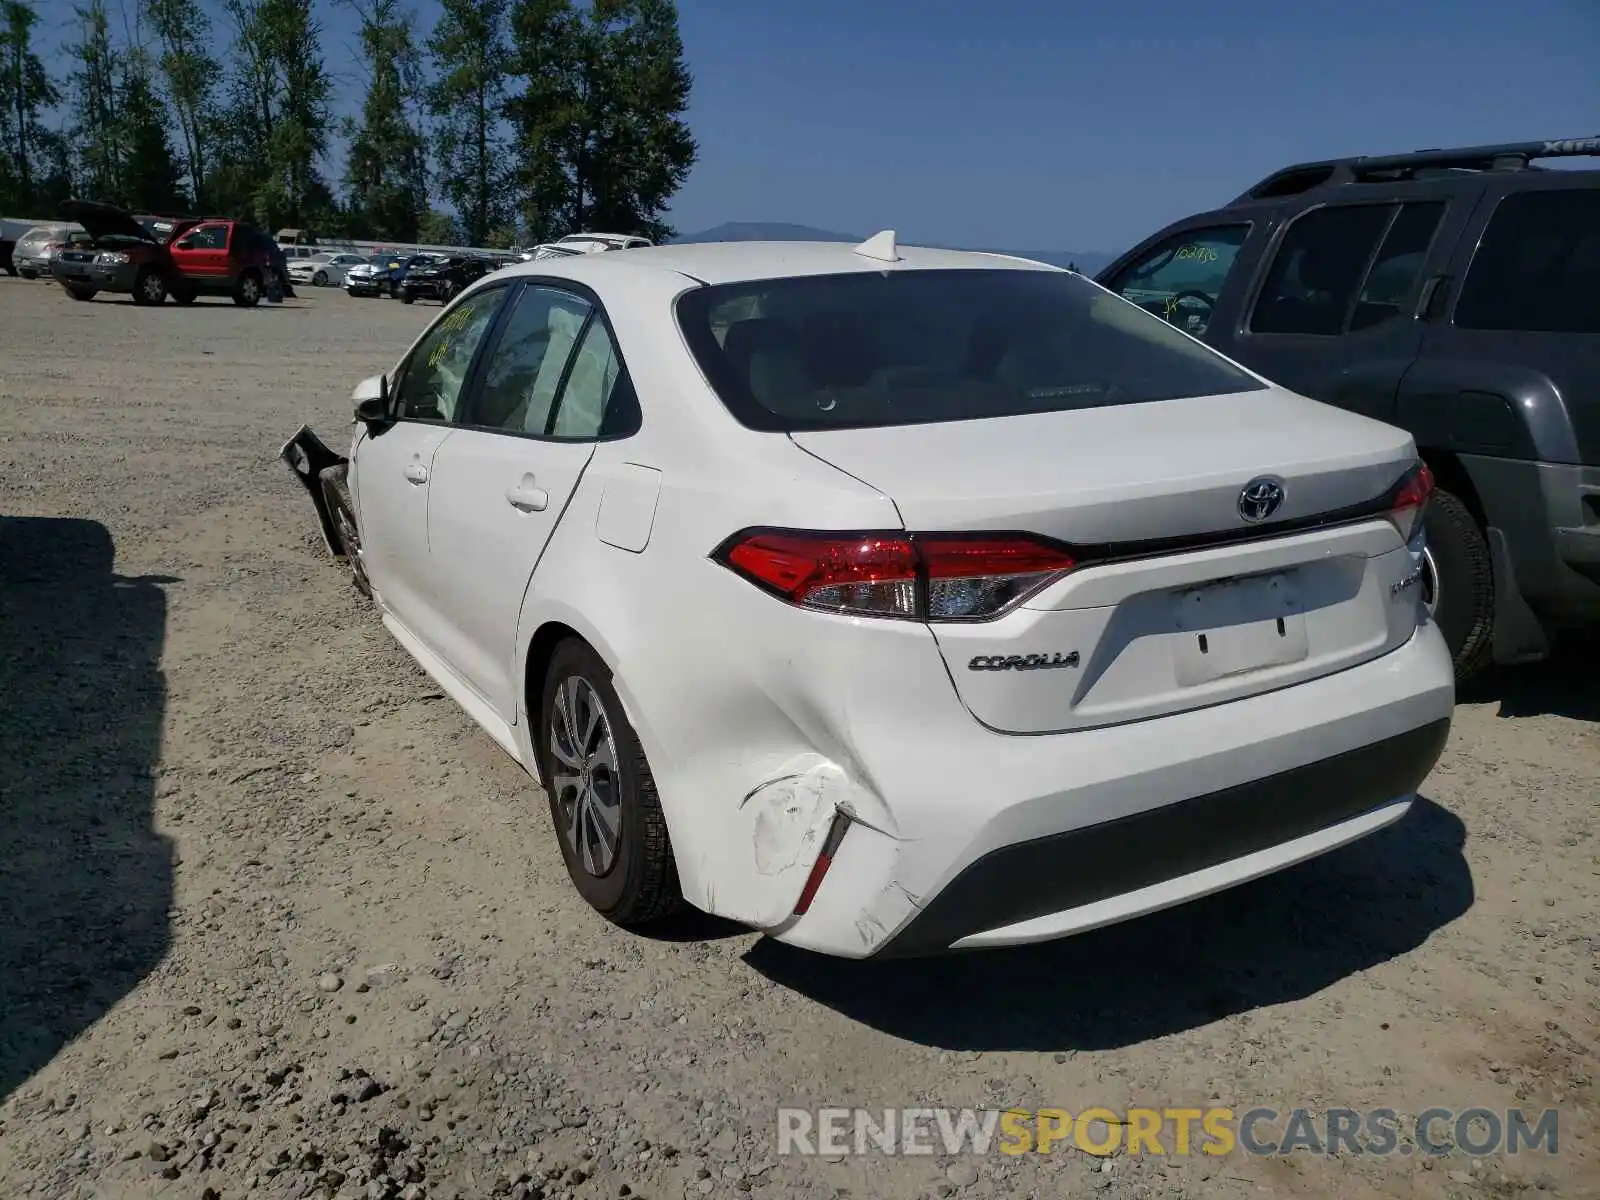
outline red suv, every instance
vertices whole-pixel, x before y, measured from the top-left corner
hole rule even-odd
[[[51,273],[74,299],[88,301],[101,291],[131,294],[137,304],[160,304],[169,295],[180,304],[192,303],[200,294],[229,295],[238,305],[253,306],[262,299],[271,267],[269,238],[249,224],[224,218],[138,218],[114,206],[86,201],[66,201],[61,206],[62,217],[81,225],[93,239],[92,246],[60,251],[51,261]]]

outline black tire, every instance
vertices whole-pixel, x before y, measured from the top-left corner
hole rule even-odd
[[[232,297],[235,304],[242,307],[255,307],[261,301],[263,289],[261,278],[257,272],[250,270],[242,273],[234,285]]]
[[[1454,660],[1457,680],[1463,683],[1483,671],[1491,662],[1494,626],[1494,581],[1488,540],[1467,506],[1455,494],[1439,489],[1432,494],[1424,521],[1430,564],[1424,566],[1424,595]]]
[[[347,467],[335,466],[323,471],[320,478],[322,489],[339,542],[341,552],[355,588],[364,597],[370,600],[372,595],[371,586],[362,561],[359,532],[345,474]]]
[[[99,289],[74,285],[62,285],[72,299],[83,302],[92,301],[98,293]]]
[[[561,642],[552,655],[542,687],[539,722],[532,730],[539,772],[569,876],[579,893],[598,912],[621,927],[638,928],[669,916],[683,901],[666,822],[646,757],[613,686],[610,670],[591,647],[576,638]],[[613,761],[617,770],[596,766],[589,777],[599,785],[590,792],[615,798],[619,821],[610,865],[598,872],[591,870],[569,831],[569,818],[580,789],[560,784],[560,775],[576,778],[556,753],[557,694],[570,687],[568,697],[597,698],[603,717],[592,743],[614,752],[599,756]],[[582,703],[568,705],[578,714],[587,712]],[[591,862],[601,853],[591,844]],[[609,747],[603,733],[609,728]]]
[[[409,289],[402,289],[399,294],[399,298],[402,304],[411,305],[415,300],[415,296]]]
[[[152,267],[146,267],[138,273],[133,285],[132,294],[135,304],[147,306],[155,306],[163,303],[168,293],[166,285],[159,271]]]
[[[329,277],[325,271],[319,270],[314,275],[311,282],[315,287],[324,287],[328,285]]]

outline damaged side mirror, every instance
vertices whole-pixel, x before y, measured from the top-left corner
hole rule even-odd
[[[379,374],[364,380],[357,386],[353,394],[355,418],[368,426],[369,431],[375,434],[393,423],[387,375]]]

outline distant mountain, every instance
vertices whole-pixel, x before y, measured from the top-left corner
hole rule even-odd
[[[864,240],[864,235],[837,232],[791,223],[729,222],[701,232],[683,235],[672,240],[677,243],[694,243],[761,240],[776,241],[811,241],[856,243]],[[1003,250],[990,247],[960,247],[910,242],[941,249],[975,249],[1027,258],[1062,267],[1074,265],[1085,274],[1094,274],[1113,261],[1115,255],[1103,252],[1085,251],[1033,251]]]
[[[864,238],[854,235],[829,231],[798,224],[786,223],[729,222],[698,233],[679,236],[671,240],[676,243],[694,243],[761,240],[781,241],[861,242]]]

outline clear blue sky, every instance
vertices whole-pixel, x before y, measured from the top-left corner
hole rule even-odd
[[[903,239],[1042,250],[1119,250],[1177,216],[1224,201],[1276,167],[1300,159],[1480,142],[1600,135],[1600,0],[1220,0],[1113,0],[1092,4],[1044,0],[807,0],[680,0],[682,34],[696,82],[689,117],[701,156],[670,217],[683,233],[730,221],[789,221],[854,233],[894,226]],[[318,0],[343,111],[360,103],[353,18],[341,0]],[[71,33],[70,0],[37,0],[49,43]],[[435,0],[413,0],[421,31],[432,27]]]

